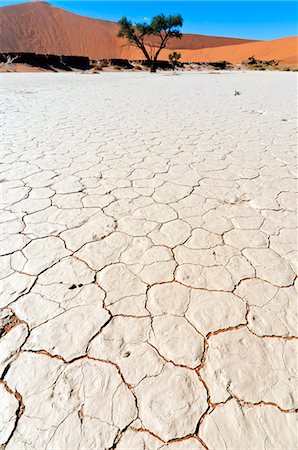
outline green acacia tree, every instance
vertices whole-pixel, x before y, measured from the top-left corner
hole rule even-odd
[[[176,66],[178,62],[178,61],[181,57],[181,53],[175,51],[171,53],[170,53],[168,57],[169,61],[172,63],[173,69],[174,71]]]
[[[133,25],[125,16],[118,23],[120,28],[117,36],[121,38],[126,38],[128,44],[139,48],[143,53],[150,66],[152,72],[156,72],[158,57],[162,49],[165,48],[170,39],[175,38],[181,39],[182,35],[180,29],[184,23],[181,15],[175,15],[165,16],[163,13],[152,18],[151,23],[137,23]],[[145,42],[146,38],[151,37],[151,35],[158,38],[152,43]],[[157,45],[155,42],[157,39]]]

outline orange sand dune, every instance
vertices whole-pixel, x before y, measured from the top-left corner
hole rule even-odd
[[[124,46],[125,41],[116,37],[119,28],[117,23],[80,16],[42,2],[33,2],[18,5],[8,6],[0,8],[0,52],[27,52],[84,56],[101,59],[112,58],[143,59],[142,53],[137,48]],[[172,40],[167,48],[175,49],[179,44],[179,48],[194,50],[198,49],[240,44],[252,41],[241,39],[185,34],[181,40]]]
[[[298,65],[298,37],[296,36],[269,41],[263,41],[230,46],[225,46],[218,48],[212,48],[196,50],[182,50],[182,61],[187,62],[191,61],[200,62],[226,60],[234,64],[239,63],[251,56],[255,56],[255,58],[265,60],[270,60],[274,59],[280,62],[281,65]]]
[[[61,55],[87,56],[92,59],[110,59],[114,58],[133,59],[144,59],[143,55],[137,48],[127,45],[125,41],[116,37],[119,28],[117,23],[80,16],[42,2],[32,2],[18,5],[8,6],[0,8],[0,52],[22,52],[43,53]],[[277,59],[284,65],[297,65],[297,37],[293,37],[269,41],[252,41],[240,39],[189,34],[185,34],[181,40],[173,39],[161,54],[161,58],[168,59],[169,49],[176,49],[182,53],[182,62],[208,62],[226,60],[232,63],[239,63],[253,55],[258,59]],[[154,44],[154,39],[150,42]]]

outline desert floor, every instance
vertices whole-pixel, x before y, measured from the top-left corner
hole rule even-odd
[[[191,73],[181,74],[116,73],[95,75],[73,74],[2,74],[2,165],[1,322],[1,443],[7,443],[7,450],[90,450],[114,449],[121,450],[194,450],[297,449],[296,343],[297,313],[295,290],[296,216],[295,143],[296,77],[295,73],[261,72]]]

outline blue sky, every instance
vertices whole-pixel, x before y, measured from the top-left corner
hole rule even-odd
[[[111,1],[83,0],[79,1],[67,0],[48,0],[51,4],[82,15],[116,21],[125,15],[135,21],[142,21],[162,12],[166,14],[181,13],[184,19],[183,32],[189,33],[257,39],[272,39],[296,35],[298,34],[297,26],[298,4],[295,0],[287,1],[247,1],[241,0],[227,1],[223,0],[219,1],[212,0],[206,1],[146,1]],[[24,3],[24,1],[13,1],[0,0],[0,6],[16,3]]]

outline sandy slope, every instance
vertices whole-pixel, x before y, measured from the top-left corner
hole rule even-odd
[[[125,41],[117,38],[118,27],[117,23],[80,16],[42,2],[34,2],[0,8],[0,52],[27,52],[87,56],[100,59],[109,58],[142,59],[144,55],[137,49],[126,45]],[[297,37],[292,37],[270,41],[251,41],[240,39],[189,34],[185,34],[181,40],[172,40],[167,48],[161,55],[164,59],[168,59],[169,49],[178,49],[182,54],[182,60],[186,62],[195,61],[207,62],[212,61],[227,60],[233,63],[239,63],[253,55],[260,59],[276,59],[287,65],[297,64]]]
[[[242,45],[227,46],[216,48],[212,48],[196,50],[184,50],[182,53],[182,60],[186,62],[191,61],[210,61],[227,60],[232,63],[237,63],[241,62],[249,57],[254,55],[257,59],[270,60],[274,59],[279,61],[283,65],[298,65],[298,37],[289,37],[270,41],[265,41],[241,44]]]
[[[28,52],[88,56],[92,58],[141,58],[142,54],[136,49],[132,47],[122,46],[125,42],[117,38],[118,27],[117,23],[80,16],[42,2],[34,2],[0,8],[0,52]],[[185,34],[182,40],[174,40],[170,43],[169,48],[176,48],[179,44],[179,48],[192,50],[238,44],[251,41],[241,39]]]

